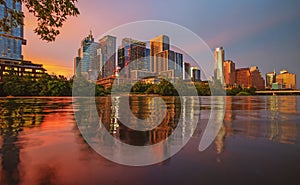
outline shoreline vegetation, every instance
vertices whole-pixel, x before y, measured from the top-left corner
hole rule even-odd
[[[3,82],[0,82],[0,97],[4,97],[31,96],[51,97],[66,96],[89,96],[93,95],[98,96],[105,96],[111,94],[111,89],[106,89],[102,86],[96,84],[87,80],[82,77],[73,77],[69,79],[61,75],[55,75],[43,74],[40,78],[35,80],[30,77],[23,77],[12,74],[4,76]],[[179,80],[173,84],[162,78],[158,83],[154,84],[138,81],[133,86],[130,84],[119,84],[114,91],[122,94],[130,91],[130,95],[139,95],[178,96],[178,91],[174,88],[176,87],[181,89],[181,95],[186,96],[192,95],[190,88],[196,87],[198,97],[199,96],[211,96],[211,90],[208,83],[200,82],[196,82],[192,84],[189,84]],[[255,88],[234,88],[226,91],[226,96],[247,96],[256,95]],[[95,88],[95,92],[84,92],[94,87]],[[213,91],[219,87],[212,87]]]

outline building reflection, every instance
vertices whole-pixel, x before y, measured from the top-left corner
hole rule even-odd
[[[120,96],[122,97],[96,98],[98,114],[102,124],[111,135],[123,143],[135,146],[143,146],[154,145],[168,139],[175,129],[179,129],[175,136],[175,139],[172,139],[172,145],[179,146],[185,142],[185,138],[191,137],[196,126],[194,119],[195,119],[195,115],[199,114],[199,105],[197,97],[186,97],[182,98],[178,97],[162,97],[165,103],[165,106],[163,106],[152,101],[153,96]],[[152,119],[146,122],[153,128],[146,131],[140,131],[131,129],[133,125],[138,124],[137,119],[133,119],[132,116],[144,120],[148,118]],[[157,158],[162,158],[170,152],[170,146],[160,146],[158,145],[153,147],[154,152]],[[129,98],[129,105],[132,115],[128,115],[127,110],[122,109],[125,98]],[[157,122],[164,112],[165,107],[166,108],[166,115],[159,124]],[[104,141],[103,134],[99,134],[97,139]],[[107,146],[108,147],[113,147],[117,154],[118,152],[117,145]],[[119,121],[120,116],[122,116],[122,121],[126,120],[126,125]],[[157,125],[154,129],[150,124]],[[179,120],[181,121],[179,125]],[[124,119],[123,118],[126,115]]]
[[[0,151],[1,157],[1,175],[0,184],[19,184],[20,180],[19,163],[20,165],[20,150],[22,146],[18,145],[19,140],[18,137],[20,132],[22,132],[23,128],[26,127],[38,126],[42,123],[43,117],[41,114],[41,110],[40,106],[31,106],[32,104],[36,104],[36,100],[31,100],[34,102],[29,102],[25,100],[11,99],[0,99],[0,135],[2,139]]]
[[[234,97],[228,96],[226,99],[226,106],[223,124],[215,140],[215,149],[216,153],[221,154],[225,148],[225,141],[227,137],[236,136],[246,137],[254,139],[259,138],[264,138],[268,140],[285,144],[295,144],[298,136],[298,130],[299,130],[297,122],[299,111],[298,107],[299,101],[296,96],[276,96],[254,97]]]
[[[139,131],[133,130],[129,128],[123,124],[118,120],[120,114],[124,114],[128,110],[122,110],[122,99],[127,97],[114,97],[112,100],[109,98],[98,100],[104,102],[98,102],[98,114],[103,124],[108,131],[115,137],[119,139],[123,142],[132,145],[140,146],[151,145],[158,143],[166,139],[173,131],[176,127],[180,114],[181,109],[180,100],[176,100],[175,96],[164,99],[167,103],[167,113],[161,124],[157,125],[159,126],[149,131]],[[153,108],[163,109],[163,107],[157,106],[151,100],[152,97],[137,96],[129,97],[130,108],[134,116],[140,119],[145,119],[149,117]],[[134,119],[128,117],[126,121],[131,122],[128,124],[137,124]],[[158,110],[154,113],[162,113],[163,111]],[[104,108],[106,107],[110,107],[110,109]],[[159,117],[160,115],[154,116]],[[155,122],[155,120],[152,121]]]
[[[270,125],[268,138],[273,141],[275,141],[286,144],[294,144],[298,135],[298,127],[296,122],[290,121],[293,120],[293,116],[295,116],[299,114],[297,108],[297,97],[295,96],[271,96],[266,99],[268,100],[267,101],[266,106],[269,111],[270,109],[270,118],[271,122]]]

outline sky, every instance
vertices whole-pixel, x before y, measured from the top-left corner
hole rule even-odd
[[[233,0],[229,0],[225,1],[221,0],[153,0],[149,1],[133,0],[122,1],[114,0],[78,0],[77,6],[80,12],[79,16],[69,18],[61,30],[61,34],[57,38],[55,42],[49,43],[41,40],[33,31],[36,26],[36,19],[24,7],[25,19],[24,35],[28,45],[23,46],[23,51],[24,59],[43,64],[49,73],[62,74],[69,77],[73,74],[73,60],[77,53],[81,40],[89,34],[91,29],[95,38],[120,25],[135,21],[150,20],[155,20],[168,21],[185,27],[195,33],[205,41],[212,50],[217,47],[223,46],[225,51],[225,59],[234,61],[237,68],[242,67],[258,66],[263,76],[274,69],[278,72],[282,69],[286,69],[297,75],[297,88],[300,89],[300,1],[296,0],[289,0],[285,1],[279,0],[253,0],[249,1]]]

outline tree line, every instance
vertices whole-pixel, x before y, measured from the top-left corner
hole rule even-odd
[[[104,96],[110,94],[111,91],[119,93],[120,92],[129,92],[132,94],[155,94],[165,96],[191,95],[195,95],[195,88],[197,96],[209,96],[212,94],[211,89],[208,83],[201,82],[189,83],[183,82],[182,80],[178,80],[174,84],[165,79],[160,79],[159,83],[148,83],[140,81],[136,82],[134,85],[130,84],[121,84],[112,89],[110,88],[106,89],[102,86],[87,80],[82,76],[78,76],[68,79],[64,76],[60,75],[55,75],[43,74],[41,78],[35,79],[29,77],[19,76],[13,73],[3,76],[3,82],[0,82],[0,96],[73,96],[71,95],[80,96]],[[234,88],[226,91],[226,94],[231,96],[240,95],[255,95],[255,88],[244,89],[239,87],[240,88]],[[88,91],[92,88],[95,88],[93,92]],[[218,89],[217,87],[212,87],[213,90]]]

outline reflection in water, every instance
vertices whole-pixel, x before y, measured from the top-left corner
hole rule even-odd
[[[21,161],[20,158],[20,151],[22,147],[22,141],[19,140],[19,136],[22,131],[26,128],[31,128],[40,126],[42,123],[44,118],[43,109],[47,108],[47,106],[51,105],[51,101],[45,99],[42,101],[35,99],[0,99],[0,134],[2,137],[0,152],[1,156],[1,173],[0,184],[20,184],[20,169],[19,171]],[[57,104],[57,101],[52,103]],[[54,108],[58,108],[55,105]]]
[[[199,117],[199,104],[198,97],[181,98],[179,97],[162,97],[164,103],[162,104],[152,101],[157,97],[135,96],[117,96],[112,98],[102,97],[96,99],[97,114],[92,114],[86,113],[87,108],[93,112],[90,106],[91,100],[79,98],[75,100],[77,104],[78,110],[76,114],[76,119],[80,129],[88,143],[99,153],[113,161],[119,161],[123,163],[127,161],[135,162],[135,164],[153,164],[149,161],[162,161],[174,151],[179,150],[181,146],[188,141],[188,138],[192,136],[197,124],[197,117]],[[144,130],[139,130],[131,129],[141,123],[140,120],[145,120],[146,126]],[[129,108],[132,113],[128,114],[125,105],[129,98]],[[139,159],[138,156],[144,156]],[[138,148],[137,146],[144,146]],[[99,115],[99,121],[97,119]]]
[[[201,111],[195,102],[187,96],[181,103],[174,97],[164,97],[167,107],[167,116],[157,128],[147,131],[140,132],[130,129],[117,120],[124,112],[122,108],[122,97],[117,97],[112,101],[107,97],[101,97],[96,99],[98,114],[104,124],[98,124],[96,128],[105,127],[111,135],[121,141],[134,145],[150,145],[164,141],[177,127],[177,122],[181,113],[183,121],[179,134],[173,142],[183,142],[182,138],[194,135],[193,140],[177,155],[158,166],[156,165],[145,168],[131,168],[117,165],[99,156],[86,144],[77,127],[73,115],[72,98],[50,98],[0,99],[0,185],[21,184],[29,185],[36,184],[131,184],[142,179],[149,179],[144,184],[159,184],[155,179],[168,179],[174,184],[182,184],[183,181],[176,181],[177,178],[188,177],[187,182],[195,182],[199,180],[194,172],[201,172],[205,174],[206,170],[213,169],[215,171],[208,171],[220,178],[225,167],[227,171],[232,174],[238,173],[240,163],[249,166],[256,162],[252,158],[257,156],[256,160],[261,159],[268,164],[280,164],[280,168],[268,168],[264,171],[264,164],[257,164],[252,168],[265,172],[283,169],[286,173],[294,175],[300,171],[295,167],[290,169],[286,167],[299,161],[299,143],[300,97],[292,96],[268,96],[264,97],[226,97],[226,107],[224,121],[212,146],[204,152],[197,151],[197,145],[200,139],[198,133],[202,132],[203,124],[207,122],[203,120],[209,118],[210,97],[200,97]],[[142,120],[148,118],[150,110],[156,105],[151,104],[151,97],[132,96],[130,100],[130,107],[134,115]],[[196,114],[200,115],[201,120],[195,133],[191,121]],[[159,159],[171,148],[166,149],[157,147],[155,153]],[[212,155],[219,162],[218,167],[214,167],[214,163],[210,161]],[[246,178],[252,179],[258,174],[241,174]],[[174,175],[178,169],[183,169],[184,175]],[[273,178],[287,178],[283,172]],[[85,119],[94,119],[87,110]],[[93,102],[86,102],[84,109],[88,108]],[[245,151],[251,142],[255,147]],[[75,106],[76,112],[80,108]],[[118,178],[123,180],[116,180],[116,173]],[[233,180],[227,177],[226,181]],[[98,134],[96,129],[93,134]],[[95,135],[99,138],[104,136]]]
[[[297,140],[299,128],[298,124],[299,116],[299,97],[293,96],[282,96],[250,97],[234,97],[228,96],[226,99],[226,108],[223,125],[220,130],[218,135],[215,140],[216,152],[221,153],[224,149],[224,141],[226,137],[238,135],[242,135],[253,139],[258,138],[265,138],[269,140],[286,144],[294,144]]]
[[[29,101],[18,99],[7,99],[3,100],[0,100],[1,107],[0,108],[0,134],[2,137],[2,145],[0,151],[1,156],[2,160],[1,161],[2,166],[0,184],[19,184],[20,175],[18,166],[20,162],[20,146],[16,143],[18,143],[18,134],[22,131],[24,127],[30,127],[41,124],[43,117],[39,114],[41,111],[41,107],[31,106],[29,103],[36,104],[36,100]]]

